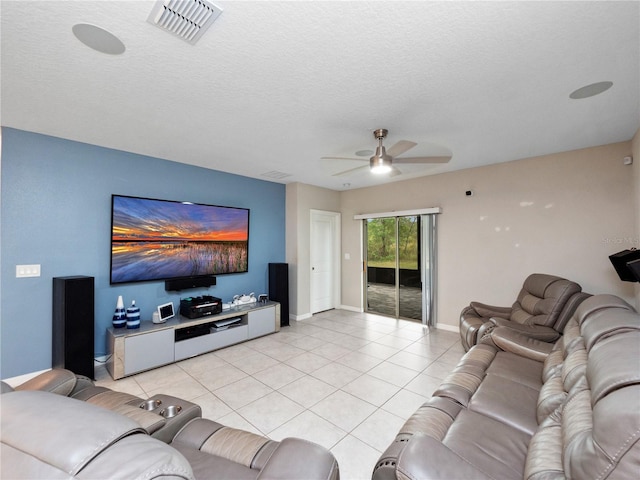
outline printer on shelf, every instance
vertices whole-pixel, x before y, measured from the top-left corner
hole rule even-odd
[[[207,295],[196,297],[188,297],[180,300],[180,313],[181,315],[190,319],[194,319],[219,313],[222,311],[222,300],[216,297]]]

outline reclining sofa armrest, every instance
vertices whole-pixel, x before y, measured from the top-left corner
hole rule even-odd
[[[543,362],[552,350],[554,344],[538,340],[508,327],[497,327],[482,339],[482,343],[489,343],[504,351],[510,352],[520,356],[541,362]]]
[[[296,478],[304,478],[308,480],[339,480],[338,464],[334,456],[325,448],[311,442],[297,438],[286,438],[281,441],[260,472],[256,480],[282,480]]]
[[[552,343],[559,339],[561,335],[554,328],[540,325],[531,325],[521,324],[499,318],[492,318],[490,322],[499,327],[506,327],[528,336],[531,338],[545,342]]]
[[[486,304],[479,302],[472,301],[469,306],[481,317],[497,317],[507,319],[509,319],[512,311],[512,307],[504,307],[494,306]]]
[[[15,387],[16,391],[33,390],[49,392],[65,396],[69,396],[76,386],[77,378],[75,374],[69,370],[58,368],[46,371]]]
[[[418,432],[408,441],[406,446],[399,456],[396,468],[397,472],[403,475],[397,475],[398,478],[403,478],[427,480],[456,479],[488,480],[492,478],[447,447],[440,441],[430,436]],[[434,462],[434,457],[439,460]]]

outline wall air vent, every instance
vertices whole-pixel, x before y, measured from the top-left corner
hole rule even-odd
[[[204,0],[158,0],[154,6],[148,18],[149,22],[175,35],[194,45],[198,40],[217,18],[222,13],[222,9],[211,3]]]

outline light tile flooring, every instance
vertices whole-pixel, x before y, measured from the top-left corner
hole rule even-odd
[[[205,417],[226,425],[251,431],[278,440],[291,436],[305,438],[328,448],[337,458],[343,480],[368,479],[378,458],[391,442],[406,419],[428,398],[463,355],[458,334],[436,329],[429,329],[415,322],[341,310],[330,310],[282,328],[280,332],[116,381],[112,380],[104,367],[96,369],[97,384],[145,398],[156,393],[164,393],[189,400],[201,406]]]

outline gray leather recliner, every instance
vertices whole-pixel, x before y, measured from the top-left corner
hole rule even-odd
[[[481,338],[496,326],[503,326],[511,328],[538,340],[549,342],[555,342],[560,336],[566,323],[577,307],[589,295],[581,292],[581,286],[577,283],[552,275],[535,273],[527,277],[515,302],[511,307],[502,307],[489,305],[474,301],[461,312],[459,329],[463,348],[467,351],[474,345],[480,342]]]
[[[189,464],[181,454],[167,444],[149,436],[135,421],[111,411],[81,401],[44,391],[30,390],[9,392],[2,395],[1,404],[0,452],[2,459],[0,474],[1,478],[66,479],[76,478],[97,479],[115,478],[140,479],[195,479]]]
[[[333,455],[323,447],[299,438],[287,438],[279,442],[245,431],[225,426],[202,417],[199,405],[171,396],[158,394],[146,400],[129,394],[94,385],[92,380],[64,369],[54,369],[43,373],[14,388],[3,382],[0,403],[2,423],[0,431],[2,446],[2,462],[0,478],[127,478],[155,478],[256,480],[261,479],[296,479],[339,480],[338,464]],[[160,440],[165,447],[157,446]]]
[[[143,399],[134,395],[109,389],[105,387],[96,386],[93,381],[87,377],[76,374],[69,370],[60,368],[56,368],[42,373],[19,385],[15,386],[15,391],[43,391],[83,401],[115,412],[133,420],[149,434],[163,441],[167,444],[183,426],[192,419],[201,417],[201,408],[197,405],[179,398],[161,394],[157,394],[149,399]],[[171,406],[180,410],[179,415],[168,416],[166,408]],[[13,391],[12,387],[2,381],[2,393]]]
[[[296,479],[339,480],[338,463],[331,453],[323,447],[301,439],[287,438],[279,442],[248,432],[224,426],[206,419],[196,418],[187,423],[169,444],[150,436],[136,421],[110,410],[76,399],[44,391],[25,390],[5,392],[1,397],[0,452],[1,457],[0,478],[67,479],[76,478],[97,479],[118,478],[132,480],[167,478],[174,479],[230,479],[237,480]]]

